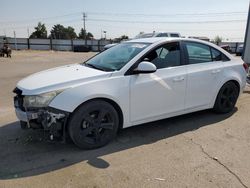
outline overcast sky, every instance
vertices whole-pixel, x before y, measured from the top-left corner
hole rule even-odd
[[[222,36],[225,40],[236,41],[242,41],[244,38],[249,5],[249,0],[149,0],[106,0],[104,1],[98,0],[23,0],[0,0],[0,35],[5,35],[13,37],[13,32],[15,29],[17,37],[27,37],[29,31],[31,34],[38,21],[40,21],[45,24],[49,33],[53,24],[61,24],[65,26],[73,26],[78,34],[81,27],[83,27],[82,12],[87,12],[86,27],[87,31],[93,33],[95,38],[100,38],[103,31],[107,31],[107,38],[111,38],[118,37],[124,34],[132,38],[141,31],[147,32],[158,31],[178,32],[185,36],[206,36],[212,39],[217,35]]]

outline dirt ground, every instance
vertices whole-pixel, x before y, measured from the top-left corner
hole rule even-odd
[[[210,111],[203,111],[130,128],[123,130],[112,143],[105,147],[94,150],[80,150],[70,143],[51,142],[42,138],[41,132],[30,130],[21,130],[14,113],[12,98],[12,91],[18,80],[32,73],[52,67],[72,63],[82,62],[93,55],[93,53],[51,52],[27,51],[14,52],[12,59],[0,58],[0,188],[7,187],[91,187],[95,188],[112,187],[160,187],[164,188],[171,187],[222,187],[227,188],[250,187],[250,89],[246,89],[239,99],[236,107],[232,113],[224,115],[217,115]]]

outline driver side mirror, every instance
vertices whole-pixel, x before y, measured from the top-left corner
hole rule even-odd
[[[136,69],[135,68],[133,72],[136,73],[141,74],[152,73],[156,72],[157,68],[156,67],[153,63],[145,61],[141,61],[143,62],[139,63],[138,67]]]

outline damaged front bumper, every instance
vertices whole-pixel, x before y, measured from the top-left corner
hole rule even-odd
[[[14,97],[14,103],[16,115],[18,119],[19,119],[21,123],[21,127],[24,128],[42,129],[45,131],[49,132],[50,138],[51,140],[55,137],[62,137],[64,141],[65,140],[66,128],[69,112],[67,112],[53,108],[49,107],[41,108],[25,108],[23,105],[23,96],[18,93],[14,91],[14,92],[18,94]]]
[[[25,112],[18,108],[15,108],[15,112],[17,117],[20,121],[26,122],[28,123],[29,121],[34,119],[38,119],[39,114],[36,112]]]

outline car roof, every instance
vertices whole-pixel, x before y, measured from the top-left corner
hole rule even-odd
[[[131,42],[138,43],[150,43],[151,45],[154,44],[160,44],[165,42],[178,41],[185,41],[201,43],[212,47],[222,52],[227,55],[231,60],[231,55],[226,51],[218,46],[219,45],[213,44],[213,43],[198,39],[188,38],[172,37],[152,37],[150,38],[144,38],[136,39],[128,41],[126,41],[126,43],[128,42],[133,43]]]
[[[128,41],[125,42],[130,42],[147,43],[153,43],[151,44],[156,43],[166,42],[177,41],[185,41],[198,42],[206,44],[210,44],[211,46],[211,44],[212,43],[208,42],[202,40],[196,39],[185,38],[175,37],[152,37],[148,38],[143,38],[135,39]]]

